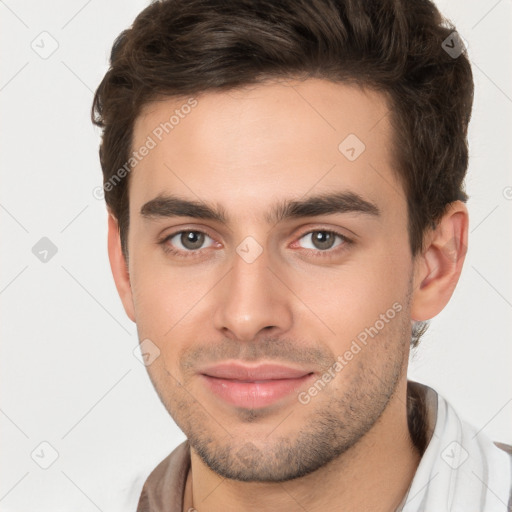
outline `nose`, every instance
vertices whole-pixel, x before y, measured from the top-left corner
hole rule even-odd
[[[255,340],[260,336],[276,336],[285,332],[291,328],[293,320],[291,299],[292,294],[283,282],[283,277],[278,278],[280,271],[274,264],[270,269],[270,263],[265,250],[253,261],[247,260],[237,254],[233,257],[233,264],[231,269],[216,289],[216,309],[214,315],[214,322],[215,328],[221,331],[223,335],[239,341],[250,341]]]

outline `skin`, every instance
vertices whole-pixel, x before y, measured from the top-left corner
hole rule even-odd
[[[109,254],[115,282],[128,316],[136,323],[140,340],[150,339],[161,352],[147,370],[165,407],[191,442],[191,471],[186,484],[184,511],[192,507],[199,511],[278,510],[393,511],[406,493],[421,457],[413,444],[407,427],[406,406],[407,368],[412,320],[427,320],[440,313],[450,298],[461,273],[467,241],[468,212],[462,202],[451,203],[436,229],[426,232],[424,250],[413,259],[409,245],[406,202],[401,181],[394,171],[392,134],[385,97],[380,93],[317,79],[272,82],[227,92],[209,92],[196,97],[198,105],[136,166],[129,179],[130,223],[128,238],[128,264],[122,254],[116,218],[109,216]],[[201,365],[223,361],[277,362],[315,372],[320,378],[361,332],[372,325],[396,303],[401,309],[307,405],[296,399],[302,389],[262,409],[229,405],[210,392],[197,372]],[[351,192],[376,205],[380,213],[343,212],[269,222],[266,216],[276,202],[295,200],[333,191]],[[229,222],[189,217],[143,216],[140,209],[148,202],[165,193],[222,207]],[[133,148],[140,147],[155,128],[187,99],[170,98],[147,105],[135,123]],[[179,235],[158,243],[179,230],[202,231],[208,235],[193,256],[183,256],[190,249]],[[349,161],[337,147],[350,134],[355,134],[367,147],[355,161]],[[263,252],[250,264],[235,251],[247,236],[254,237]],[[310,232],[336,231],[352,240],[351,244],[338,237],[331,248],[315,244]],[[164,251],[164,247],[178,249],[179,255]]]

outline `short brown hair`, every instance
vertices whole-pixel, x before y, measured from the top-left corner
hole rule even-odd
[[[412,255],[421,251],[424,231],[435,224],[450,203],[458,199],[467,201],[463,183],[468,163],[467,132],[473,100],[473,82],[471,68],[464,51],[456,53],[448,51],[459,43],[454,27],[445,20],[430,0],[163,0],[152,3],[138,15],[132,26],[117,37],[112,48],[109,69],[95,93],[91,118],[103,131],[100,154],[104,185],[129,161],[135,121],[143,106],[160,97],[183,97],[210,91],[226,90],[281,78],[321,78],[336,82],[354,83],[385,93],[391,109],[390,119],[394,128],[394,152],[396,168],[408,200],[408,228]],[[105,192],[106,204],[118,220],[123,250],[126,257],[129,220],[128,173],[127,177]]]

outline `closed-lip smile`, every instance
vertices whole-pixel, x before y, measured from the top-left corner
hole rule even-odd
[[[314,375],[314,371],[285,366],[281,364],[263,363],[252,365],[242,364],[238,362],[225,362],[202,368],[198,372],[210,391],[229,404],[245,408],[261,408],[269,405],[289,395],[300,387]]]

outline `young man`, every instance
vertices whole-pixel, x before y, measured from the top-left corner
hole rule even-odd
[[[148,373],[162,402],[188,438],[150,474],[139,497],[138,512],[274,510],[407,511],[506,511],[510,507],[511,447],[494,443],[460,418],[450,404],[430,388],[407,380],[408,355],[428,321],[448,303],[461,273],[467,243],[468,221],[463,182],[468,163],[467,134],[473,95],[472,73],[460,39],[429,0],[303,0],[271,1],[172,0],[152,3],[114,43],[110,68],[95,94],[93,121],[104,129],[100,152],[109,217],[109,256],[116,285],[127,314],[136,324]]]

